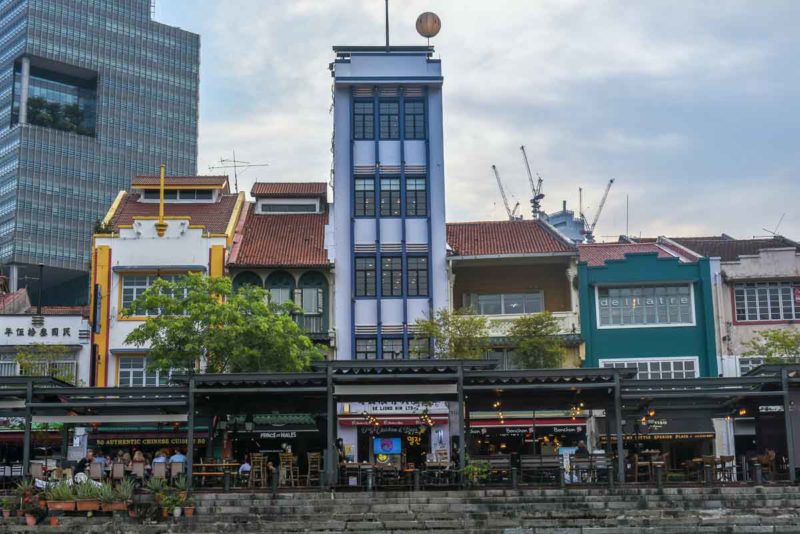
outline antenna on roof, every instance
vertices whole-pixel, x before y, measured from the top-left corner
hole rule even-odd
[[[235,149],[232,152],[232,158],[220,158],[219,165],[209,165],[209,171],[212,171],[224,169],[233,169],[234,173],[234,192],[238,194],[238,176],[240,169],[243,173],[248,169],[252,167],[264,167],[270,165],[267,163],[252,163],[248,161],[236,160]]]
[[[785,216],[785,212],[783,212],[778,222],[772,231],[766,228],[761,228],[768,233],[773,237],[777,237],[781,234],[778,234],[779,227],[780,227]]]

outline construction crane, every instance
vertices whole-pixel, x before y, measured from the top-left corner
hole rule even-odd
[[[545,195],[541,192],[543,180],[537,172],[538,179],[535,183],[533,177],[524,145],[521,145],[520,149],[522,153],[532,193],[531,203],[533,218],[536,219],[540,218],[541,214],[541,201]]]
[[[607,199],[610,189],[614,182],[614,179],[610,179],[606,187],[603,195],[592,222],[591,224],[587,224],[587,220],[582,210],[582,189],[579,188],[580,202],[579,200],[580,210],[580,216],[584,223],[584,232],[587,243],[594,243],[594,235],[593,233],[603,209]]]
[[[519,207],[519,202],[517,202],[512,211],[510,207],[509,202],[498,171],[495,165],[492,165],[492,169],[494,173],[501,195],[504,205],[510,221],[522,220],[522,216],[517,214]]]
[[[238,176],[240,169],[243,172],[252,167],[264,167],[270,165],[266,163],[252,163],[247,161],[237,160],[235,154],[235,149],[232,153],[232,158],[220,158],[219,165],[209,165],[209,171],[228,169],[233,169],[234,173],[234,192],[238,193]]]

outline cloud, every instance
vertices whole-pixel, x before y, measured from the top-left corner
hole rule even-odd
[[[585,204],[596,206],[609,177],[617,179],[598,227],[600,236],[624,233],[628,198],[631,229],[652,235],[690,232],[753,235],[784,211],[783,233],[800,237],[800,218],[793,199],[800,198],[800,162],[797,157],[799,64],[794,55],[800,40],[793,23],[800,15],[800,3],[775,1],[768,4],[651,1],[643,3],[564,0],[469,2],[461,0],[390,1],[392,43],[421,43],[412,26],[418,13],[431,9],[442,17],[443,31],[433,41],[443,61],[448,220],[499,218],[505,215],[490,166],[497,164],[509,193],[528,215],[529,190],[518,147],[525,143],[534,168],[545,180],[545,209],[559,210],[563,199],[576,208],[579,187],[583,187]],[[158,19],[196,31],[202,35],[200,157],[199,171],[236,148],[238,158],[271,165],[242,174],[245,188],[255,179],[288,180],[327,179],[330,166],[331,100],[329,66],[333,44],[379,44],[383,42],[383,2],[375,0],[296,0],[291,2],[174,0],[159,2]]]

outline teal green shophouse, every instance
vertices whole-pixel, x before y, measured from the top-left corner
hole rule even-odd
[[[712,277],[708,258],[690,262],[657,243],[634,244],[581,244],[578,270],[581,330],[585,340],[585,367],[622,367],[638,369],[640,379],[711,377],[718,376],[712,291]]]

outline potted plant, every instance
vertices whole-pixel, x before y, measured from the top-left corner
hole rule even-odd
[[[467,485],[476,486],[480,482],[486,481],[489,477],[490,471],[490,466],[488,462],[482,461],[471,461],[464,469],[464,478]]]
[[[174,513],[175,508],[178,502],[176,496],[170,493],[161,493],[158,501],[161,507],[162,512],[162,516],[164,519],[168,519],[170,512]]]
[[[175,490],[177,491],[179,495],[186,496],[188,491],[188,485],[187,478],[183,475],[179,475],[181,476],[176,477],[173,482]]]
[[[39,507],[37,502],[29,498],[28,500],[23,502],[22,510],[24,515],[27,526],[32,527],[36,525],[42,515],[42,511]]]
[[[10,517],[12,511],[15,507],[15,501],[12,497],[8,496],[0,500],[0,506],[2,506],[2,512],[4,520]]]
[[[117,496],[111,484],[107,483],[102,483],[97,489],[97,495],[101,505],[101,510],[104,512],[113,512],[113,504],[116,500]]]
[[[23,499],[27,497],[31,497],[34,493],[36,489],[34,479],[21,479],[16,485],[14,490],[14,494]]]
[[[115,511],[123,511],[127,509],[132,502],[135,489],[135,483],[130,479],[124,479],[118,483],[114,489],[116,496],[116,501],[114,504]]]
[[[75,507],[75,498],[72,487],[65,482],[61,482],[49,488],[46,493],[48,505],[48,509],[52,511],[74,511]]]
[[[195,511],[194,500],[192,496],[186,496],[181,503],[183,508],[183,512],[186,517],[193,517],[194,511]]]
[[[166,488],[166,484],[164,479],[152,477],[145,483],[144,487],[146,490],[153,494],[156,502],[158,503],[160,497],[163,493]]]
[[[90,512],[99,510],[100,506],[98,498],[98,487],[91,481],[87,481],[76,485],[76,507],[77,511],[86,511]]]

